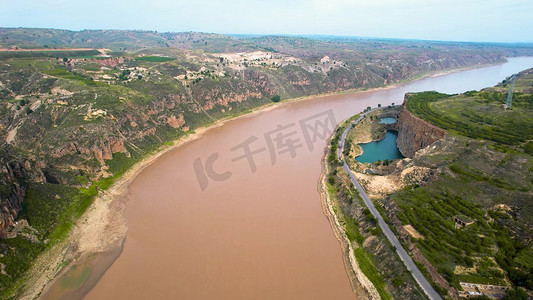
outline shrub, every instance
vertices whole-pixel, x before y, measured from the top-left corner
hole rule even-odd
[[[529,141],[526,145],[525,148],[525,152],[531,155],[533,155],[533,141]]]

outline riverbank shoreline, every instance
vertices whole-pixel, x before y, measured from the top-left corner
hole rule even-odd
[[[38,257],[30,271],[26,285],[28,289],[23,291],[21,299],[34,299],[46,295],[52,286],[74,267],[82,264],[89,256],[100,253],[104,254],[118,247],[122,248],[126,239],[127,227],[125,215],[126,203],[128,202],[129,186],[134,181],[138,174],[162,156],[201,137],[210,130],[221,126],[229,121],[244,117],[248,117],[274,109],[287,102],[271,103],[259,107],[247,113],[218,120],[207,126],[198,128],[192,133],[180,139],[173,141],[172,145],[165,145],[150,155],[136,163],[120,177],[106,191],[101,191],[87,210],[78,220],[66,239],[46,251]],[[47,266],[46,261],[51,262]]]
[[[266,112],[287,104],[295,102],[326,97],[334,95],[376,91],[386,89],[391,89],[412,81],[427,77],[435,77],[466,70],[463,68],[445,71],[438,71],[408,80],[409,81],[371,89],[358,89],[294,98],[277,103],[268,103],[239,115],[226,117],[206,126],[198,128],[195,132],[175,141],[170,146],[162,146],[158,151],[134,164],[124,175],[117,179],[109,189],[100,193],[86,212],[77,220],[75,225],[65,240],[55,245],[40,255],[29,272],[26,283],[26,288],[22,295],[22,299],[33,299],[45,294],[53,284],[76,265],[83,264],[84,259],[95,253],[104,253],[120,244],[122,245],[127,235],[127,222],[125,214],[126,204],[128,200],[128,192],[130,184],[134,181],[137,175],[161,156],[201,137],[210,130],[221,126],[227,122],[244,117],[248,117]],[[477,65],[466,69],[472,69],[484,67]]]
[[[321,161],[321,172],[317,187],[321,198],[322,209],[331,227],[334,234],[342,248],[343,256],[343,260],[346,272],[352,285],[353,292],[359,297],[363,296],[357,293],[361,288],[364,293],[365,299],[380,299],[379,293],[375,287],[362,271],[355,257],[353,248],[340,223],[332,203],[332,200],[328,192],[326,181],[326,175],[328,172],[329,167],[326,159],[330,146],[330,137],[325,148],[324,155]]]

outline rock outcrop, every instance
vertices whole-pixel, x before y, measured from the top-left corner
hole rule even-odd
[[[0,184],[0,238],[6,237],[10,227],[13,225],[22,207],[22,202],[25,196],[26,190],[24,163],[16,160],[12,160],[8,157],[0,156],[0,172],[4,179]]]
[[[429,123],[413,114],[406,108],[405,104],[410,94],[406,94],[402,107],[399,114],[398,122],[395,123],[394,129],[398,131],[397,145],[401,153],[406,157],[413,158],[417,151],[426,147],[445,136],[446,131],[436,126]]]

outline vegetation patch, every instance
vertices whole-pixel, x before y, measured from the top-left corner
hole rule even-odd
[[[134,59],[138,61],[155,62],[165,62],[174,60],[176,59],[171,57],[157,56],[139,56]]]
[[[381,298],[386,299],[396,298],[423,299],[423,293],[420,289],[395,252],[395,250],[378,227],[375,218],[373,218],[336,157],[336,152],[341,134],[351,122],[360,116],[356,115],[344,122],[337,128],[330,141],[330,145],[327,155],[328,170],[326,187],[333,205],[333,209],[348,239],[353,246],[355,257],[363,274],[370,280],[378,292]]]
[[[525,100],[516,99],[512,110],[507,110],[502,107],[505,102],[505,93],[494,91],[483,91],[477,92],[473,91],[462,95],[452,96],[435,92],[425,92],[412,94],[407,98],[406,106],[411,112],[425,120],[439,127],[471,138],[488,140],[507,145],[519,145],[533,138],[533,99],[527,96]]]
[[[4,256],[0,257],[0,262],[6,266],[5,272],[10,276],[0,276],[0,286],[16,288],[24,282],[24,274],[31,266],[32,262],[43,250],[48,249],[65,238],[70,231],[76,219],[80,217],[91,204],[98,192],[96,186],[92,185],[88,188],[77,189],[63,185],[45,184],[32,184],[28,189],[28,194],[20,218],[26,218],[31,226],[37,230],[37,240],[31,240],[20,235],[9,239],[3,239],[0,248]],[[7,298],[14,292],[11,288],[0,291],[1,298]]]
[[[59,49],[55,50],[40,51],[38,50],[26,51],[0,51],[0,59],[17,58],[38,58],[45,57],[54,58],[58,57],[81,58],[90,58],[97,57],[100,53],[96,50],[86,50],[74,51],[62,50]]]

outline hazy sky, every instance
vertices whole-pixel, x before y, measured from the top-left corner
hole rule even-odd
[[[318,34],[462,41],[533,42],[533,0],[284,0],[227,0],[223,1],[201,0],[51,0],[0,0],[0,27],[44,27],[76,30],[87,29],[141,29],[163,31],[197,31],[221,33],[296,34]]]

